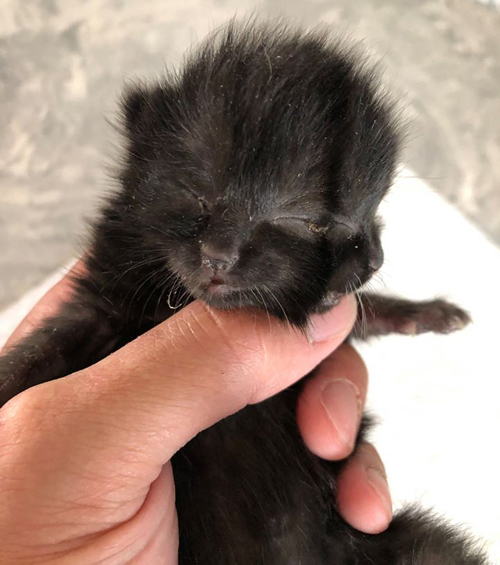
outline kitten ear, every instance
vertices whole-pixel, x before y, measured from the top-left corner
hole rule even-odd
[[[130,134],[135,134],[144,128],[140,125],[146,121],[145,118],[146,110],[151,103],[150,94],[147,88],[140,84],[134,84],[134,85],[127,87],[122,97],[121,107],[122,111],[122,121],[125,131]]]
[[[136,83],[126,88],[121,100],[122,122],[125,133],[131,138],[135,139],[149,136],[153,133],[161,132],[165,133],[172,127],[173,109],[176,97],[172,86],[165,82],[149,87],[141,83]]]

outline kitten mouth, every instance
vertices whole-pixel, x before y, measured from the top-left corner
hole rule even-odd
[[[209,286],[209,287],[214,286],[219,286],[224,285],[222,286],[227,286],[223,278],[217,276],[213,276],[210,281]]]
[[[220,280],[215,280],[217,281],[212,281],[206,286],[205,291],[211,296],[224,296],[238,291],[238,289],[225,283],[224,281]]]
[[[209,297],[222,297],[236,292],[239,290],[237,287],[233,286],[227,282],[224,278],[218,275],[212,275],[210,279],[203,284],[200,288],[204,296]]]

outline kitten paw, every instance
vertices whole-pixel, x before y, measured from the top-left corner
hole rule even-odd
[[[416,335],[428,332],[446,334],[462,329],[472,321],[469,314],[462,309],[453,304],[441,299],[429,301],[418,302],[378,295],[371,295],[363,293],[357,296],[360,304],[356,333],[360,338],[397,333],[405,335]]]
[[[414,311],[407,313],[399,320],[394,320],[396,332],[407,335],[417,335],[422,333],[431,332],[445,334],[460,330],[467,326],[471,321],[470,316],[463,310],[454,305],[443,300],[435,300],[414,305]]]

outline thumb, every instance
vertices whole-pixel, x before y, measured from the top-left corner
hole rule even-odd
[[[249,404],[262,401],[290,385],[309,372],[343,342],[354,324],[356,313],[355,299],[351,296],[343,299],[337,307],[324,315],[314,317],[307,334],[289,329],[282,323],[260,312],[246,311],[214,311],[198,300],[166,321],[95,365],[65,378],[41,385],[24,393],[4,407],[3,423],[17,421],[25,440],[29,435],[29,429],[36,429],[38,451],[43,448],[43,436],[49,437],[53,454],[57,437],[57,450],[74,461],[83,458],[86,465],[109,465],[110,458],[132,453],[152,470],[152,479],[176,451],[202,430]],[[7,417],[13,412],[17,413],[16,418]]]

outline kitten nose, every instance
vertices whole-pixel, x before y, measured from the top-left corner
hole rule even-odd
[[[210,244],[204,243],[201,248],[202,260],[202,265],[209,268],[214,272],[227,271],[235,264],[238,257],[237,253],[229,249],[220,249]]]

